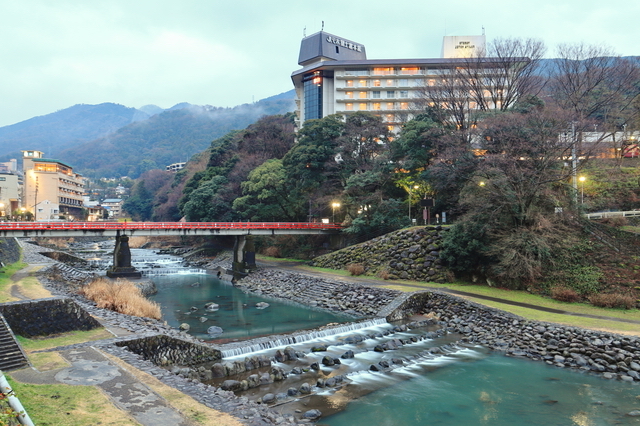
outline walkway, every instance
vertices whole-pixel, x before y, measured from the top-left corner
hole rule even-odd
[[[132,375],[110,361],[96,349],[91,347],[71,349],[58,352],[72,365],[70,367],[50,372],[42,372],[29,368],[10,372],[13,378],[23,383],[40,384],[59,384],[96,386],[109,396],[116,406],[131,415],[143,426],[190,426],[194,424],[189,421],[180,413],[168,405],[164,399],[151,390]]]
[[[259,266],[281,269],[316,277],[325,278],[328,276],[341,280],[360,284],[379,287],[387,287],[391,285],[400,287],[411,288],[418,290],[430,290],[443,292],[459,296],[491,301],[534,310],[556,314],[627,323],[636,324],[640,324],[640,320],[636,320],[613,317],[572,312],[520,302],[489,296],[441,287],[431,287],[423,285],[412,284],[409,282],[399,282],[395,281],[391,282],[372,278],[362,278],[342,275],[325,271],[317,272],[299,268],[300,264],[295,262],[259,261]]]

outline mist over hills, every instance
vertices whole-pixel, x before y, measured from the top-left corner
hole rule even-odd
[[[89,177],[113,177],[128,176],[134,178],[144,171],[154,168],[163,168],[168,164],[187,160],[193,155],[206,149],[213,140],[235,129],[243,129],[265,115],[284,114],[295,110],[293,90],[250,104],[245,104],[230,108],[192,105],[188,103],[180,103],[166,110],[154,105],[147,105],[138,109],[112,103],[93,105],[78,105],[43,116],[33,118],[10,126],[0,127],[0,161],[21,157],[20,150],[41,150],[49,158],[54,158],[72,165],[76,171]]]

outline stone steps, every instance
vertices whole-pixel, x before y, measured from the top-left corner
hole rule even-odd
[[[8,371],[23,368],[29,366],[29,362],[13,334],[9,326],[3,316],[0,313],[0,371]]]

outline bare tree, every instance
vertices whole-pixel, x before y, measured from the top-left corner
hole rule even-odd
[[[450,124],[461,130],[469,129],[475,127],[480,116],[484,113],[494,110],[504,111],[510,108],[523,96],[536,96],[541,90],[545,82],[537,73],[539,62],[545,51],[545,46],[541,41],[530,39],[497,39],[488,46],[487,50],[478,52],[474,57],[453,60],[448,64],[426,77],[418,93],[415,105],[418,109],[433,108],[439,116],[441,122]]]

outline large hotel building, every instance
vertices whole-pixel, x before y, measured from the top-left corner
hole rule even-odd
[[[367,59],[364,45],[322,31],[302,39],[298,63],[302,68],[292,74],[297,97],[297,125],[300,129],[306,120],[322,118],[332,114],[348,114],[355,111],[367,111],[382,117],[392,131],[398,131],[401,124],[410,118],[413,104],[425,86],[434,84],[436,79],[446,71],[465,64],[465,59],[477,52],[484,50],[485,36],[445,37],[443,45],[443,58],[427,59],[405,59],[373,60]]]

